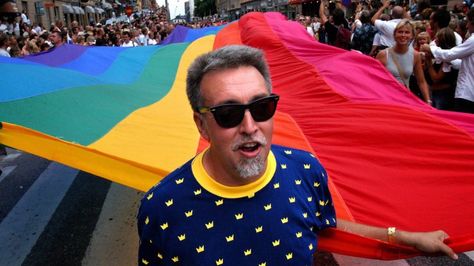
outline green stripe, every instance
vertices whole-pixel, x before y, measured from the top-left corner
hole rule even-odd
[[[0,120],[20,125],[72,142],[86,146],[100,138],[132,112],[138,109],[154,103],[163,98],[172,87],[181,57],[189,43],[183,43],[174,45],[169,45],[158,50],[152,57],[137,81],[129,85],[113,85],[107,84],[95,86],[79,87],[27,99],[0,104]]]

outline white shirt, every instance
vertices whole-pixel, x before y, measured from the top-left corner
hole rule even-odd
[[[7,57],[11,57],[9,53],[4,49],[2,48],[0,48],[0,56]]]
[[[473,35],[460,45],[454,47],[450,49],[442,49],[436,46],[430,46],[431,51],[435,59],[440,59],[444,61],[451,61],[455,59],[462,59],[462,60],[458,76],[456,90],[455,94],[455,98],[461,98],[469,101],[474,102],[474,35]]]
[[[384,21],[379,19],[377,19],[374,24],[376,29],[381,33],[380,40],[380,45],[385,45],[383,46],[391,47],[395,45],[394,35],[394,31],[396,27],[396,25],[402,20],[400,19],[393,19],[388,21]]]

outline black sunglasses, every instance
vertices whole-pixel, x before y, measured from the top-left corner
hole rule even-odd
[[[246,109],[250,109],[249,110],[253,118],[257,122],[261,122],[266,121],[272,117],[275,113],[279,96],[275,94],[271,94],[271,95],[258,99],[247,104],[226,104],[210,107],[198,107],[197,111],[202,114],[209,112],[213,114],[214,118],[219,126],[223,128],[232,128],[238,125],[242,122]]]

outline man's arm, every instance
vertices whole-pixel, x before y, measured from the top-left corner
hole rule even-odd
[[[390,2],[389,0],[385,0],[383,3],[383,4],[373,16],[371,19],[372,24],[376,25],[375,24],[375,21],[380,18],[380,17],[386,8],[390,6]]]
[[[445,62],[448,62],[457,59],[461,59],[471,55],[474,48],[474,38],[469,38],[463,43],[450,49],[442,49],[436,46],[430,46],[426,44],[422,46],[420,50],[423,52],[431,54],[435,59],[439,59]]]
[[[387,228],[383,228],[360,224],[345,220],[339,219],[337,221],[337,228],[342,230],[348,232],[376,239],[412,247],[417,249],[422,252],[433,253],[440,252],[444,253],[456,261],[458,257],[451,248],[443,242],[449,237],[445,232],[441,230],[429,232],[411,232],[399,230],[394,231],[391,237],[389,237],[388,230]]]
[[[319,13],[321,25],[324,25],[328,20],[327,16],[325,14],[325,6],[327,2],[327,0],[322,0],[320,3]]]

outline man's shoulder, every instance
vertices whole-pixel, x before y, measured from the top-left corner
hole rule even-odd
[[[175,190],[182,190],[183,187],[190,183],[191,179],[193,179],[192,168],[191,170],[192,159],[170,173],[150,189],[147,193],[148,194],[159,192],[160,195],[164,194],[175,193]],[[179,187],[175,185],[184,185]],[[183,181],[188,181],[186,183]]]
[[[277,145],[273,144],[275,145],[272,145],[272,151],[276,158],[277,162],[285,162],[302,163],[304,164],[316,162],[319,164],[319,162],[314,154],[309,151],[304,150],[285,146]]]

